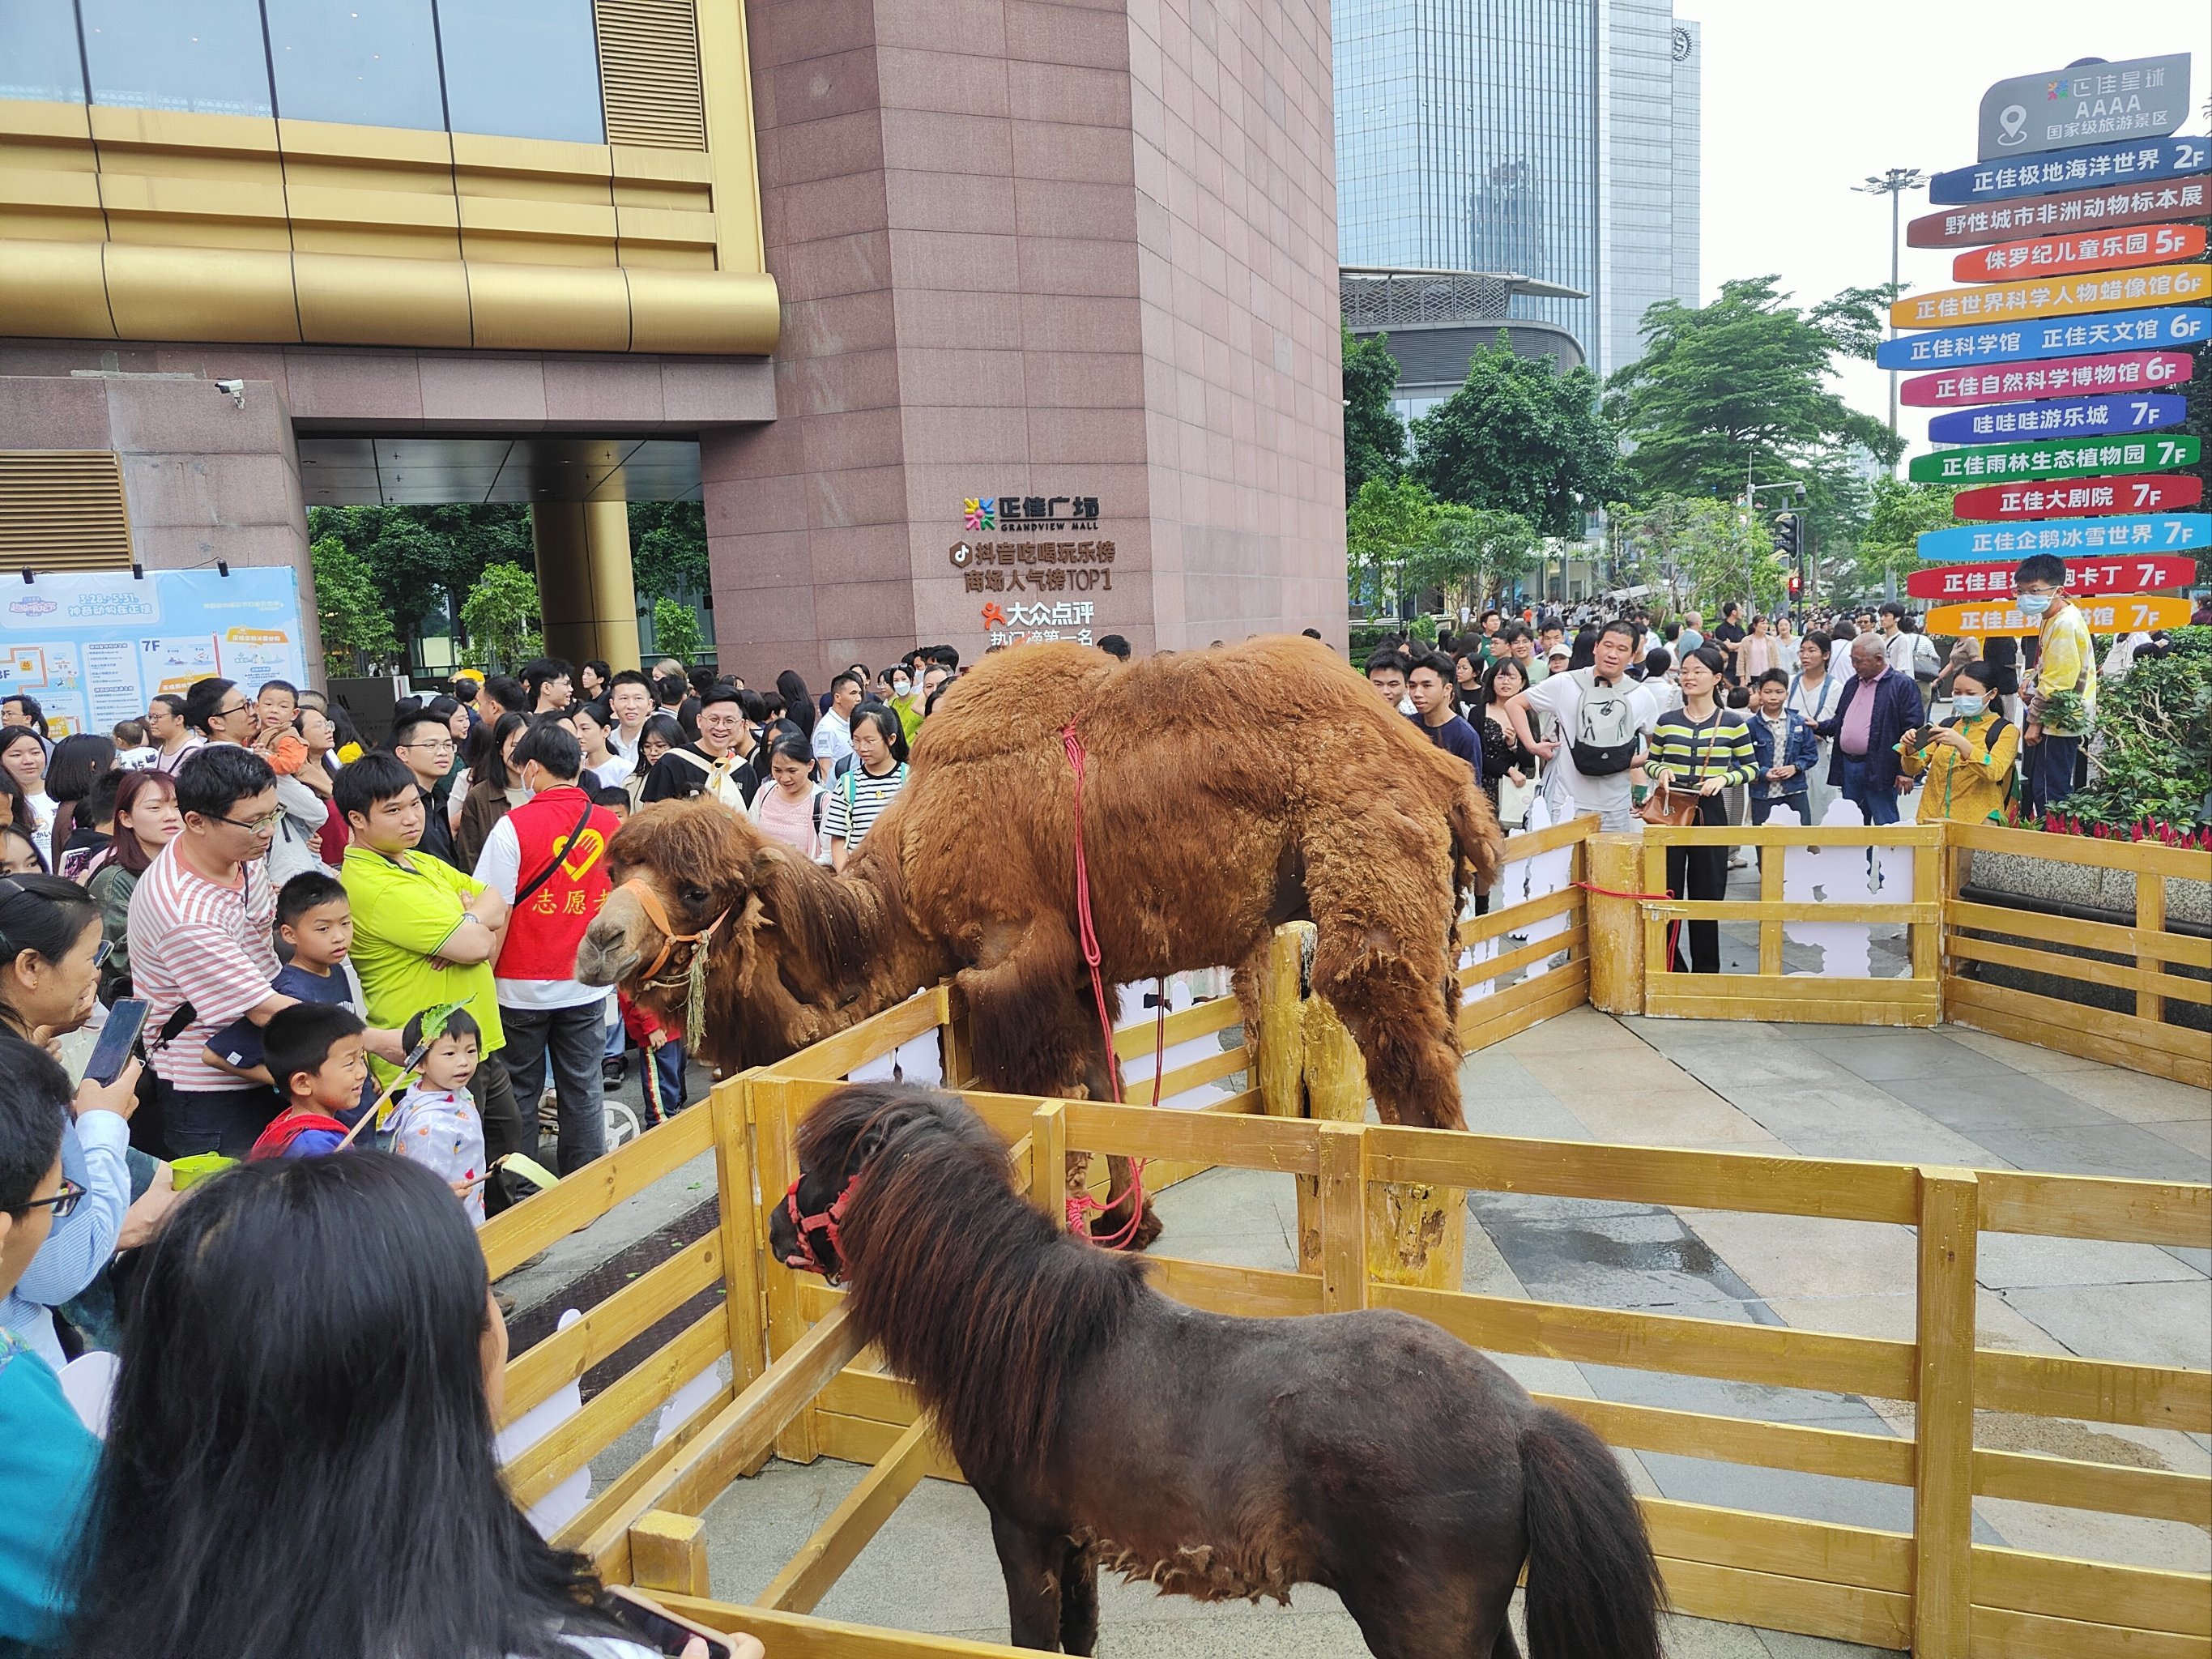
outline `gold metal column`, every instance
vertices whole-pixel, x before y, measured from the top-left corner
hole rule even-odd
[[[576,663],[599,658],[617,670],[639,666],[640,655],[626,501],[533,503],[531,512],[547,653]]]

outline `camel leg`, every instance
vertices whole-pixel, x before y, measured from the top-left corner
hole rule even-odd
[[[1379,1114],[1388,1123],[1455,1129],[1464,1127],[1456,1075],[1461,1056],[1455,1026],[1455,999],[1447,947],[1453,915],[1450,888],[1440,855],[1433,880],[1409,893],[1402,878],[1405,869],[1423,860],[1402,845],[1404,820],[1387,811],[1336,825],[1328,844],[1308,848],[1307,885],[1317,932],[1310,986],[1334,1006],[1361,1050]]]

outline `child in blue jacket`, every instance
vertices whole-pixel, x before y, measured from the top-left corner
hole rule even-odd
[[[1758,775],[1751,786],[1750,805],[1753,824],[1764,825],[1777,805],[1788,805],[1795,811],[1802,823],[1811,823],[1808,776],[1819,759],[1818,739],[1813,727],[1796,711],[1786,707],[1790,678],[1778,668],[1761,674],[1753,684],[1753,718],[1748,721]]]

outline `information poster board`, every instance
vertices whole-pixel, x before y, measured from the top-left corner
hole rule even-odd
[[[287,568],[234,568],[228,575],[209,569],[40,574],[33,581],[0,580],[0,697],[27,693],[40,702],[55,738],[85,731],[106,734],[118,720],[143,715],[150,696],[164,693],[183,694],[193,681],[215,675],[237,681],[249,690],[274,678],[307,684],[300,596],[295,572]]]

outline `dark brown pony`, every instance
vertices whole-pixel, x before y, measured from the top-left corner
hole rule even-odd
[[[1383,1659],[1518,1659],[1506,1611],[1524,1559],[1533,1659],[1659,1659],[1660,1579],[1638,1506],[1609,1449],[1586,1427],[1534,1401],[1493,1363],[1426,1321],[1382,1310],[1279,1319],[1231,1318],[1192,1310],[1151,1290],[1139,1258],[1109,1254],[1059,1231],[1013,1189],[1006,1148],[962,1101],[910,1087],[853,1085],[823,1100],[798,1130],[800,1177],[770,1223],[770,1246],[787,1264],[849,1279],[852,1317],[921,1397],[990,1515],[1017,1644],[1089,1655],[1097,1637],[1097,1570],[1102,1565],[1201,1600],[1288,1596],[1298,1583],[1334,1589]]]

